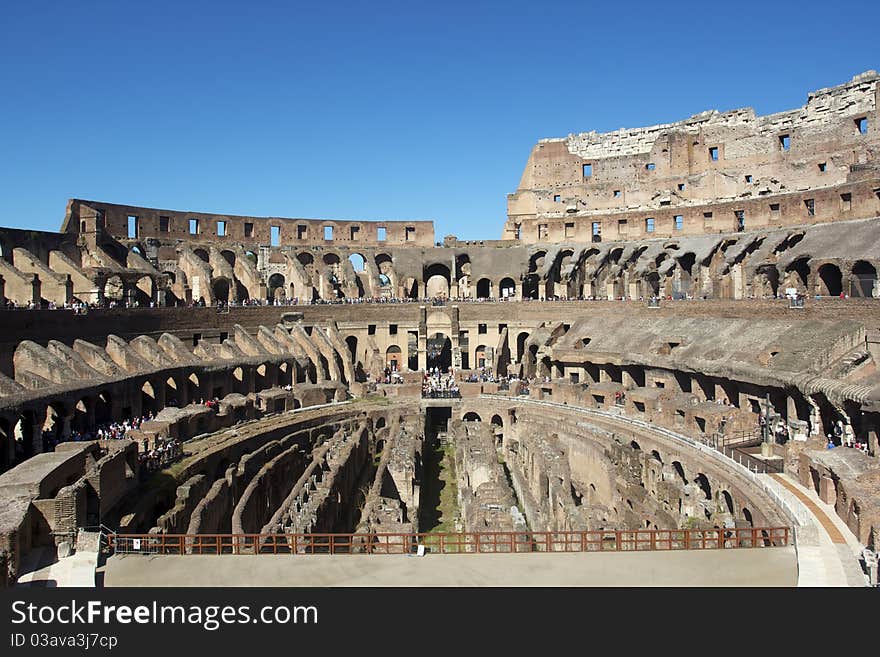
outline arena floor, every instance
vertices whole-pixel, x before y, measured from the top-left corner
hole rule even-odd
[[[190,556],[114,555],[98,570],[99,584],[109,587],[134,586],[165,586],[188,587],[211,586],[355,586],[359,587],[404,586],[621,586],[629,587],[704,586],[727,587],[773,586],[792,587],[797,586],[797,561],[794,547],[728,550],[621,553],[430,555],[422,557],[402,555],[352,555],[292,557],[288,555]]]

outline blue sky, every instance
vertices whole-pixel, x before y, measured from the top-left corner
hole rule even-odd
[[[653,2],[649,3],[537,2],[245,2],[7,2],[0,20],[0,191],[4,199],[0,225],[57,231],[70,196],[171,209],[258,215],[372,220],[434,219],[438,240],[450,233],[465,239],[498,239],[505,218],[507,193],[515,191],[532,145],[540,138],[679,120],[706,109],[752,106],[761,114],[798,107],[811,90],[840,83],[865,70],[880,69],[880,2]]]

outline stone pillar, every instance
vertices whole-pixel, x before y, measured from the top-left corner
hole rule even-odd
[[[419,311],[420,318],[418,332],[418,366],[420,370],[424,372],[427,367],[427,356],[426,352],[427,348],[427,326],[426,319],[427,311],[425,306],[420,306]]]

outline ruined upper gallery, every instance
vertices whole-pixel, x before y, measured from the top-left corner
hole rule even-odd
[[[720,233],[880,216],[880,131],[877,126],[880,95],[880,75],[870,70],[841,85],[809,93],[806,104],[798,109],[758,117],[751,107],[723,112],[710,110],[675,123],[603,133],[591,132],[540,141],[532,150],[516,193],[508,195],[508,218],[502,237],[530,243],[543,242],[622,240],[687,234]]]

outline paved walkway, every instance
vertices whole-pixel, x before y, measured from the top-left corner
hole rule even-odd
[[[102,569],[105,586],[164,586],[187,587],[214,586],[342,586],[365,587],[398,586],[406,587],[433,586],[580,587],[584,586],[635,587],[711,586],[716,587],[794,587],[797,581],[797,562],[794,547],[607,553],[509,554],[453,555],[429,554],[423,557],[403,555],[259,555],[187,556],[113,555]]]
[[[858,562],[862,547],[842,520],[837,515],[833,507],[823,502],[814,491],[806,489],[787,475],[781,474],[759,475],[763,483],[781,497],[797,515],[801,524],[796,528],[797,538],[798,587],[858,587],[867,585],[867,580]]]

